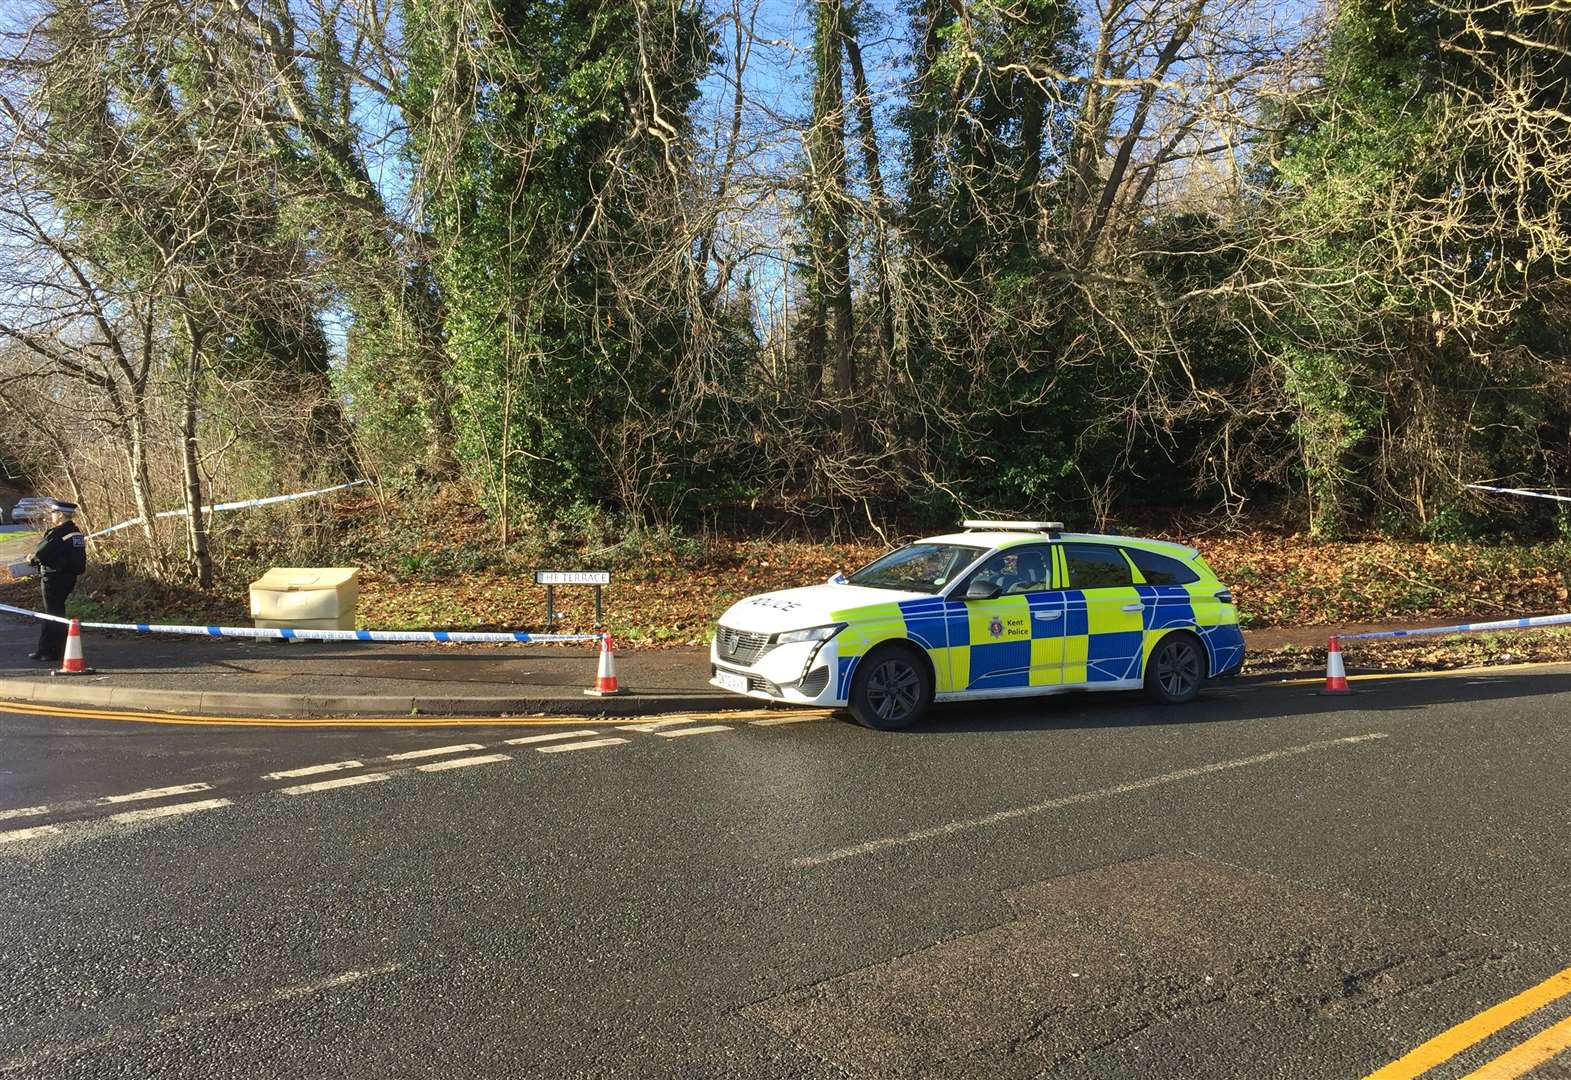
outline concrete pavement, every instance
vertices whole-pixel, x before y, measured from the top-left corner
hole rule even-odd
[[[49,667],[25,659],[36,643],[36,625],[7,618],[0,620],[0,700],[103,707],[179,711],[214,716],[403,716],[412,715],[643,714],[709,708],[754,708],[757,704],[708,686],[707,649],[618,650],[618,678],[631,693],[615,698],[588,697],[582,691],[594,686],[599,651],[593,646],[459,646],[257,641],[84,632],[84,653],[98,675],[68,679],[49,676]]]
[[[1349,1077],[1365,1075],[1570,966],[1571,817],[1564,797],[1571,668],[1510,676],[1441,677],[1369,683],[1355,699],[1320,699],[1304,688],[1230,686],[1176,710],[1115,694],[939,712],[932,725],[889,736],[830,720],[764,725],[702,718],[513,731],[276,731],[220,729],[198,744],[158,725],[117,725],[67,717],[0,717],[0,815],[0,833],[54,829],[0,842],[0,1074],[30,1077],[859,1077]],[[1562,995],[1471,1042],[1454,1036],[1434,1076],[1457,1076],[1554,1032],[1571,1011]],[[1530,1075],[1557,1076],[1553,1053]]]

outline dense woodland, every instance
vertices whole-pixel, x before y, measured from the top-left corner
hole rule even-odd
[[[371,475],[385,499],[414,504],[456,484],[472,492],[505,545],[518,530],[601,515],[630,528],[685,529],[745,510],[876,529],[993,509],[1099,523],[1125,513],[1180,510],[1218,520],[1259,513],[1326,538],[1367,532],[1449,539],[1500,527],[1464,483],[1571,484],[1571,10],[1567,0],[633,0],[15,0],[5,6],[0,74],[0,454],[13,478],[79,498],[94,522]],[[142,527],[142,560],[160,576],[212,580],[208,528],[196,513],[174,528]]]

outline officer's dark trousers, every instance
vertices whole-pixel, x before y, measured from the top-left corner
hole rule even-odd
[[[75,575],[49,574],[41,578],[44,610],[49,614],[64,616],[66,602],[76,583]],[[62,659],[67,633],[67,625],[43,620],[37,651],[44,658],[57,661]]]

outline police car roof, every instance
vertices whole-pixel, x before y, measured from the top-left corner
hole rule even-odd
[[[1063,532],[1050,535],[1034,530],[1006,531],[970,531],[923,538],[922,543],[940,543],[995,548],[1054,540],[1070,542],[1090,542],[1133,546],[1164,553],[1177,558],[1190,559],[1199,554],[1196,548],[1174,542],[1122,535]]]

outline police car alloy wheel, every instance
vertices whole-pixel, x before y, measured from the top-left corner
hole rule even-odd
[[[1147,675],[1147,691],[1159,702],[1173,704],[1183,703],[1193,700],[1198,694],[1205,676],[1205,665],[1200,643],[1191,635],[1180,632],[1167,635],[1157,646],[1150,659]]]
[[[932,701],[933,691],[932,680],[911,649],[888,647],[872,656],[861,666],[851,688],[849,704],[853,716],[864,726],[878,730],[899,730],[911,726],[924,714]]]

